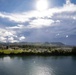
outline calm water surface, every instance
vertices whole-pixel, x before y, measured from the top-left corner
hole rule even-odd
[[[0,75],[76,75],[76,57],[74,56],[46,56],[48,57],[40,56],[24,56],[20,57],[22,56],[16,56],[18,57],[14,56],[11,57],[9,56],[1,57],[0,55]]]

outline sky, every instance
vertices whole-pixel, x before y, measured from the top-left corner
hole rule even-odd
[[[0,42],[12,42],[10,43],[17,42],[61,42],[68,45],[76,45],[76,0],[0,0]]]

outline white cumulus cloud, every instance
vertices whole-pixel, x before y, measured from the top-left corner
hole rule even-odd
[[[30,27],[33,28],[41,28],[45,26],[50,26],[53,22],[54,24],[54,21],[49,19],[36,19],[31,22],[30,23]]]
[[[18,39],[21,41],[25,40],[25,38],[26,37],[22,36]]]

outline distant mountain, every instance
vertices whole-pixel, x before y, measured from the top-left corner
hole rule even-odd
[[[13,43],[0,43],[0,45],[7,45],[5,46],[10,45],[38,45],[51,46],[64,46],[66,45],[60,42],[50,42],[52,43],[46,42],[15,42]]]
[[[57,45],[61,46],[66,45],[60,42],[51,42],[52,45]]]

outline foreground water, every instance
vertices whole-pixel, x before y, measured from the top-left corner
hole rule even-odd
[[[44,57],[46,56],[15,56],[9,57],[11,56],[8,56],[4,57],[0,57],[0,75],[76,75],[76,57],[74,56],[50,56]]]

